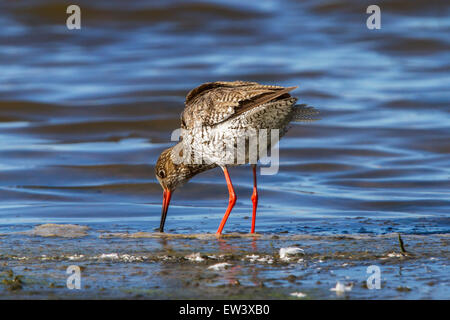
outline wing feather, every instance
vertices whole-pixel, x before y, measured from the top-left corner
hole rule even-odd
[[[262,85],[255,82],[235,81],[233,82],[213,82],[205,83],[190,91],[186,97],[185,108],[181,116],[181,127],[184,129],[189,129],[195,126],[212,126],[237,116],[253,108],[281,97],[286,98],[290,97],[289,92],[298,87],[286,87],[267,85]]]

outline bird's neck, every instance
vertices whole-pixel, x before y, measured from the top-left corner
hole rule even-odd
[[[203,162],[198,161],[192,153],[188,154],[185,153],[187,149],[185,147],[182,140],[176,144],[176,145],[172,147],[171,154],[171,159],[174,164],[182,166],[185,172],[187,171],[186,178],[190,179],[194,176],[200,173],[216,167],[216,164],[210,164]]]

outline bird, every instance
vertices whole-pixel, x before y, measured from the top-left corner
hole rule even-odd
[[[238,149],[237,139],[242,137],[242,132],[251,132],[256,135],[264,130],[278,130],[279,139],[288,131],[290,122],[303,121],[315,121],[314,115],[318,114],[318,110],[305,104],[296,104],[297,98],[291,96],[290,92],[298,87],[287,87],[272,85],[264,85],[256,82],[242,81],[217,81],[202,84],[189,92],[186,97],[184,110],[181,114],[181,132],[178,144],[164,150],[160,155],[155,166],[155,175],[163,190],[163,199],[159,232],[163,232],[169,205],[173,192],[199,173],[218,167],[223,170],[229,193],[229,199],[228,206],[215,234],[221,235],[228,218],[236,202],[237,198],[229,173],[228,168],[240,164],[251,164],[253,175],[253,192],[251,198],[253,206],[250,234],[255,234],[256,213],[258,204],[257,176],[256,171],[259,154],[250,161],[252,156],[249,151],[250,147]],[[245,142],[244,146],[249,146],[251,138],[249,134],[243,138]],[[257,150],[262,142],[257,140]],[[236,157],[241,157],[241,162],[237,163]],[[271,146],[269,140],[267,148]]]

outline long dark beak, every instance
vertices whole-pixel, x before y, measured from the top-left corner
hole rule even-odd
[[[171,191],[168,189],[164,189],[163,198],[162,210],[161,215],[161,220],[160,225],[159,232],[164,232],[164,227],[167,213],[171,197]]]

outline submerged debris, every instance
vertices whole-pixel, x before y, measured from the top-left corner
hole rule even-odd
[[[398,233],[398,237],[399,243],[401,250],[402,253],[407,253],[407,251],[405,249],[403,241],[401,237],[400,233]]]
[[[91,257],[90,259],[97,260],[95,259],[106,260],[110,260],[114,261],[119,260],[123,262],[140,262],[144,261],[147,257],[145,256],[138,256],[127,254],[109,253],[105,253],[98,256]],[[83,255],[80,256],[83,257]]]
[[[200,253],[192,253],[192,254],[185,256],[185,259],[190,260],[188,261],[200,262],[205,260],[201,255]]]
[[[85,256],[81,254],[80,255],[76,254],[72,255],[67,257],[67,258],[72,261],[82,260]]]
[[[281,260],[288,261],[292,258],[299,255],[300,254],[304,254],[304,250],[300,248],[296,247],[288,247],[286,248],[281,248],[279,252],[280,258]]]
[[[353,283],[351,283],[348,285],[346,285],[338,281],[335,287],[330,289],[330,291],[335,291],[337,295],[343,294],[343,293],[351,291],[353,287]]]
[[[274,260],[273,259],[270,255],[266,255],[261,257],[262,256],[258,255],[252,254],[254,255],[246,255],[245,258],[249,260],[251,262],[260,262],[270,264],[272,264]]]
[[[98,257],[101,259],[119,259],[119,255],[116,253],[110,253],[108,254],[102,254]]]
[[[410,292],[411,290],[412,289],[406,286],[398,286],[396,289],[397,291],[402,292]]]
[[[21,290],[22,288],[23,282],[22,280],[23,276],[19,275],[14,275],[14,272],[11,270],[9,270],[3,274],[5,274],[5,276],[1,281],[2,284],[5,285],[8,290],[11,291]]]
[[[214,270],[217,271],[221,271],[226,269],[230,267],[232,265],[228,263],[217,263],[219,264],[215,264],[208,267],[208,269]]]
[[[258,255],[253,254],[251,255],[246,255],[245,258],[249,259],[250,262],[254,262],[259,259],[260,259],[260,256]]]
[[[291,296],[299,298],[305,298],[307,295],[301,292],[294,292],[290,294]]]
[[[31,230],[19,233],[32,236],[53,237],[76,238],[87,236],[87,230],[89,230],[89,226],[84,226],[68,224],[44,224],[35,227]]]
[[[404,256],[400,253],[396,252],[390,252],[392,253],[388,253],[386,257],[383,257],[379,259],[381,260],[385,260],[389,258],[401,258]]]

